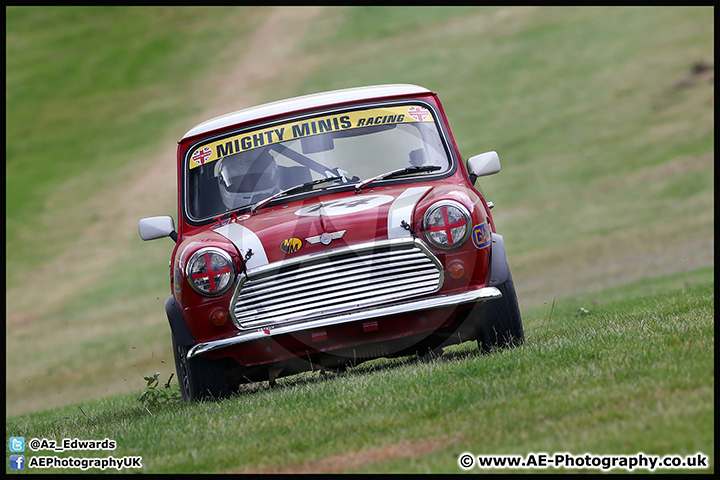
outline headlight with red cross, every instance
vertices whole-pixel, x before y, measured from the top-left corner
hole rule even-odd
[[[442,200],[434,204],[426,211],[423,221],[423,226],[426,239],[435,247],[445,250],[449,250],[460,247],[470,238],[472,227],[472,220],[469,212],[467,208],[458,202],[450,200]]]
[[[213,247],[207,247],[199,250],[193,254],[188,262],[186,270],[186,277],[191,287],[198,293],[207,296],[214,296],[223,294],[231,287],[234,282],[235,276],[235,269],[231,258],[228,253],[221,249]]]

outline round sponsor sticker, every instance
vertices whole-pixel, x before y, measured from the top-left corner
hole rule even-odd
[[[302,248],[302,240],[293,237],[286,239],[281,243],[280,247],[281,251],[287,254],[295,253]]]
[[[299,216],[320,216],[321,214],[325,216],[335,216],[351,214],[374,208],[392,201],[394,197],[387,195],[364,195],[362,196],[354,196],[335,200],[328,202],[321,202],[298,210],[294,213]]]
[[[491,233],[492,233],[488,224],[485,222],[475,226],[472,231],[472,241],[476,248],[480,249],[485,248],[490,246],[492,242]]]

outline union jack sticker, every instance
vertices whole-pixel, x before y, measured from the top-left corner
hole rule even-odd
[[[424,122],[426,118],[430,116],[429,110],[423,107],[415,106],[411,106],[408,110],[408,114],[414,119],[420,122]]]
[[[202,149],[196,151],[192,154],[191,159],[195,164],[200,165],[204,165],[210,157],[213,151],[207,146]]]

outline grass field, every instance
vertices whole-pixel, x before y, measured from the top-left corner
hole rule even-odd
[[[142,456],[143,473],[203,472],[232,473],[388,472],[405,473],[456,472],[458,455],[467,451],[477,455],[569,452],[573,453],[671,455],[691,456],[699,452],[710,457],[707,471],[713,471],[714,418],[714,324],[712,271],[682,279],[689,286],[673,288],[678,279],[660,278],[643,286],[663,289],[663,293],[640,297],[630,296],[598,305],[559,301],[550,316],[542,311],[524,312],[532,327],[524,347],[483,357],[470,342],[448,350],[441,358],[425,363],[412,359],[380,360],[350,369],[346,374],[325,376],[317,372],[281,379],[274,390],[260,384],[248,387],[238,396],[216,403],[183,405],[176,384],[171,387],[177,397],[146,407],[137,401],[137,393],[7,419],[8,434],[51,439],[73,438],[114,439],[118,445],[113,457]],[[587,314],[578,315],[578,305],[587,305]],[[664,473],[683,469],[659,469]]]
[[[350,7],[264,8],[7,7],[6,12],[6,390],[7,436],[115,438],[121,447],[114,455],[143,455],[145,472],[216,471],[458,471],[457,454],[552,452],[712,454],[714,409],[714,10],[709,7],[580,8]],[[279,390],[256,386],[243,397],[209,405],[172,405],[148,412],[135,400],[145,388],[143,377],[158,371],[165,380],[174,370],[163,303],[170,293],[167,266],[171,241],[141,242],[136,232],[139,217],[175,213],[174,149],[178,139],[196,123],[218,114],[298,94],[378,83],[416,83],[438,91],[463,156],[496,149],[504,169],[481,184],[506,243],[528,336],[526,347],[489,357],[477,356],[467,344],[426,365],[409,361],[379,362],[327,381],[312,375],[286,379]],[[231,441],[196,448],[193,440],[213,433]]]

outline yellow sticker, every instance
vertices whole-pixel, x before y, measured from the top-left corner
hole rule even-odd
[[[250,132],[246,132],[203,145],[194,150],[190,156],[190,169],[218,160],[224,157],[256,148],[324,133],[378,125],[425,122],[433,122],[433,116],[427,108],[415,105],[406,106],[384,107],[313,118],[279,125]]]
[[[480,249],[485,248],[490,246],[492,242],[491,231],[488,222],[482,222],[484,223],[475,226],[472,231],[472,241],[476,248]]]
[[[302,240],[298,238],[288,238],[283,241],[280,246],[280,250],[287,254],[295,253],[301,249],[302,245]]]

